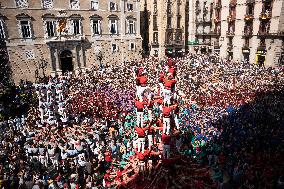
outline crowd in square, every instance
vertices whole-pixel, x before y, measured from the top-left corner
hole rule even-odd
[[[162,60],[153,57],[110,65],[91,68],[77,73],[68,73],[62,76],[50,77],[43,83],[34,84],[32,91],[37,99],[37,104],[31,104],[29,111],[21,116],[5,120],[1,123],[0,166],[0,188],[25,188],[29,189],[54,188],[152,188],[218,188],[222,189],[239,188],[284,188],[283,154],[284,98],[283,90],[284,82],[284,68],[261,68],[251,64],[226,60],[214,54],[202,55],[189,54],[180,58],[166,58]]]

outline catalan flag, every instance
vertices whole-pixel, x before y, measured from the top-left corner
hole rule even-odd
[[[63,18],[59,20],[59,26],[58,24],[57,32],[61,32],[60,33],[64,31],[65,30],[67,21],[66,18]]]

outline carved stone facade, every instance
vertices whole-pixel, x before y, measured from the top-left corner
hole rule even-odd
[[[170,56],[177,55],[182,55],[185,51],[186,31],[186,0],[144,0],[144,2],[141,2],[141,25],[143,25],[143,30],[141,30],[141,35],[144,36],[143,40],[148,41],[143,46],[144,51],[149,51],[149,54],[159,57],[162,57],[166,55]]]
[[[72,69],[76,70],[88,68],[92,66],[99,66],[100,63],[105,64],[113,64],[117,62],[137,59],[141,54],[142,39],[140,35],[140,0],[32,0],[0,0],[1,3],[0,26],[0,38],[5,38],[6,42],[13,74],[13,78],[16,83],[21,79],[34,81],[37,74],[42,75],[43,73],[41,66],[44,61],[47,64],[45,70],[45,75],[50,75],[61,74],[67,70]],[[65,64],[71,64],[67,68]],[[4,31],[4,36],[1,31]]]
[[[284,57],[284,1],[274,0],[257,1],[255,0],[213,0],[208,1],[202,0],[189,0],[190,7],[189,26],[188,30],[189,32],[189,51],[200,53],[212,51],[218,53],[223,57],[229,58],[240,61],[246,60],[252,63],[263,65],[266,67],[273,67],[283,65]],[[204,20],[211,15],[211,20]],[[201,20],[197,18],[201,14]],[[206,39],[210,43],[204,43]],[[209,28],[211,32],[207,33]],[[208,13],[207,16],[204,12]]]

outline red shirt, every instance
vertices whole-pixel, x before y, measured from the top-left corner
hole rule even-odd
[[[171,136],[169,135],[163,134],[162,137],[162,141],[164,145],[170,145]]]
[[[159,82],[163,82],[164,78],[164,73],[162,71],[159,76]]]
[[[173,86],[172,85],[176,83],[176,80],[175,79],[171,80],[164,79],[164,84],[165,88],[169,89]]]
[[[135,126],[136,131],[138,135],[138,137],[142,138],[145,137],[145,130],[142,128]]]
[[[164,106],[163,109],[163,113],[164,117],[169,117],[172,110],[172,107],[170,107]]]
[[[147,82],[147,78],[143,76],[136,78],[138,79],[140,84],[142,85],[140,86],[146,86]]]
[[[135,105],[137,109],[141,111],[142,109],[142,112],[145,104],[146,103],[139,101],[135,100]]]
[[[172,74],[174,77],[175,72],[175,68],[174,67],[170,67],[172,68],[169,68],[168,72]]]

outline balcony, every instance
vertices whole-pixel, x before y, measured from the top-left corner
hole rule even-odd
[[[234,31],[227,31],[226,34],[227,37],[233,37],[235,35]]]
[[[222,8],[222,6],[220,2],[219,2],[215,4],[214,8],[218,10]]]
[[[244,18],[245,21],[248,22],[252,22],[254,18],[254,16],[252,15],[246,14]]]
[[[248,29],[243,31],[243,36],[247,37],[251,37],[253,33],[252,30]]]
[[[262,3],[271,3],[273,1],[271,0],[262,0]]]
[[[215,24],[216,23],[220,23],[221,21],[221,19],[216,17],[214,19]]]
[[[269,31],[259,31],[257,35],[260,37],[264,37],[269,36]]]
[[[153,47],[159,47],[159,43],[154,41],[151,43],[152,48]]]
[[[227,21],[230,23],[234,22],[236,20],[236,16],[235,15],[231,15],[227,17]]]
[[[237,1],[235,0],[231,0],[229,4],[229,7],[235,7],[237,5]]]
[[[220,30],[217,30],[209,32],[208,36],[209,35],[214,36],[220,36],[221,35],[221,31]]]
[[[254,4],[255,2],[255,0],[247,0],[246,2],[247,6],[249,4]]]
[[[272,12],[270,11],[268,12],[262,12],[259,17],[259,19],[264,21],[267,20],[271,19],[272,15]]]
[[[232,51],[233,49],[233,44],[227,44],[227,49],[228,51]]]

